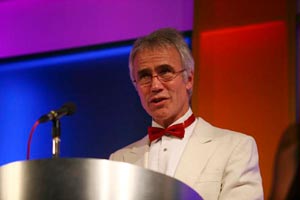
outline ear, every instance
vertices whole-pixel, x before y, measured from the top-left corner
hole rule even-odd
[[[186,85],[186,89],[189,90],[192,88],[193,88],[194,78],[194,72],[193,71],[189,73],[187,78]]]

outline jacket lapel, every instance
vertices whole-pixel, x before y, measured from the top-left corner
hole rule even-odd
[[[147,136],[145,137],[139,141],[137,142],[139,143],[132,148],[128,152],[124,154],[124,161],[130,163],[137,165],[141,167],[147,167],[145,166],[148,159],[147,154],[148,156],[149,148],[149,140]]]
[[[191,186],[193,186],[195,182],[199,176],[202,172],[207,162],[215,150],[217,145],[213,141],[214,133],[214,129],[211,125],[200,118],[197,118],[197,123],[192,135],[189,141],[186,146],[177,168],[175,174],[175,178],[180,180]]]

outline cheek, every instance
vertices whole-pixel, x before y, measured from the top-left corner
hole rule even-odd
[[[179,85],[173,90],[172,91],[173,98],[175,98],[175,102],[179,103],[180,104],[186,100],[187,97],[188,99],[188,88],[190,88],[189,86],[184,84],[181,84]]]
[[[143,90],[139,88],[137,88],[137,91],[141,102],[145,107],[146,103],[146,91]]]

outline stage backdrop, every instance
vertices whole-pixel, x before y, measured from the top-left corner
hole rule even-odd
[[[147,128],[151,123],[151,119],[146,113],[140,104],[140,100],[130,79],[128,69],[128,55],[133,41],[121,43],[54,53],[28,56],[17,59],[10,59],[0,62],[0,102],[1,108],[0,121],[1,139],[0,152],[0,165],[19,160],[25,160],[29,133],[34,122],[42,115],[59,108],[66,102],[74,102],[77,106],[77,112],[71,116],[66,116],[61,119],[61,157],[77,157],[108,158],[112,152],[132,142],[145,136]],[[51,158],[52,148],[52,138],[51,133],[52,121],[38,126],[33,136],[31,146],[31,159]],[[186,31],[186,41],[190,44],[191,33]]]
[[[113,1],[107,0],[80,0],[76,1],[64,0],[57,1],[41,0],[23,0],[11,1],[0,1],[0,141],[0,165],[19,160],[24,160],[26,155],[27,141],[31,127],[40,116],[47,113],[51,110],[60,108],[65,102],[73,101],[78,107],[76,114],[61,119],[62,129],[61,156],[66,157],[85,157],[108,158],[110,153],[144,136],[150,119],[140,105],[139,99],[130,81],[128,73],[128,58],[133,39],[146,34],[158,28],[167,27],[173,27],[183,31],[191,31],[193,24],[193,0],[144,0]],[[52,124],[48,122],[37,127],[36,131],[33,136],[31,147],[31,159],[51,158],[51,130]]]
[[[146,127],[149,123],[149,119],[140,105],[138,97],[129,79],[127,63],[130,46],[123,46],[116,48],[109,48],[66,54],[58,54],[54,56],[40,56],[16,62],[3,63],[0,72],[0,103],[1,107],[0,124],[1,135],[0,156],[1,154],[0,164],[25,159],[28,138],[31,127],[40,116],[60,107],[67,102],[74,102],[77,106],[77,112],[72,116],[66,116],[61,119],[61,157],[85,157],[108,158],[110,153],[120,147],[142,137],[145,133]],[[31,147],[31,159],[51,158],[52,145],[51,132],[52,122],[38,125],[33,137]]]
[[[196,59],[196,81],[193,98],[194,111],[215,125],[243,132],[253,136],[256,140],[258,147],[260,168],[262,174],[265,198],[269,198],[272,181],[275,154],[281,137],[287,128],[296,121],[296,73],[295,32],[296,0],[268,0],[264,1],[256,0],[247,3],[237,0],[200,0],[195,2],[195,24],[193,32],[193,52]]]
[[[58,0],[0,0],[0,58],[58,50],[113,42],[133,39],[161,27],[171,26],[184,31],[191,31],[193,24],[193,0],[125,0]]]

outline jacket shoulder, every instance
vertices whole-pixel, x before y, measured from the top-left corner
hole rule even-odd
[[[221,128],[214,126],[207,122],[203,119],[199,117],[196,119],[198,119],[196,127],[196,132],[197,132],[203,136],[214,140],[230,140],[231,142],[238,141],[248,141],[255,142],[254,138],[251,136],[247,134],[240,132],[234,131],[229,129]]]
[[[124,155],[130,152],[134,152],[145,151],[145,148],[149,146],[149,140],[147,135],[141,139],[130,144],[116,151],[110,155],[109,160],[120,161],[124,161]]]

